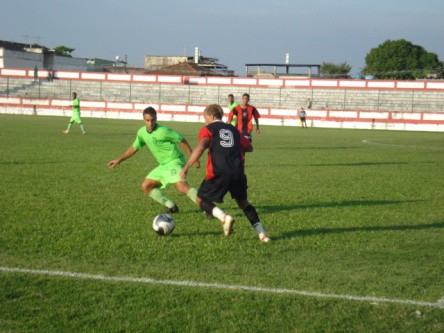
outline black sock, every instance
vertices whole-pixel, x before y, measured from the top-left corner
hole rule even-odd
[[[201,199],[200,205],[200,209],[208,214],[212,214],[213,209],[215,206],[216,205],[211,202],[209,202],[202,200]]]
[[[243,211],[246,216],[250,222],[253,227],[256,223],[260,222],[260,220],[255,208],[250,204],[250,205],[246,207]]]

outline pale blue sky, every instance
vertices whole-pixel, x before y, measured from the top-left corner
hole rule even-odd
[[[74,56],[87,58],[98,57],[113,60],[117,54],[122,57],[127,54],[130,65],[143,65],[145,55],[183,55],[186,48],[187,55],[193,55],[195,45],[199,47],[203,56],[218,58],[238,74],[244,75],[244,64],[260,62],[285,63],[285,53],[290,52],[291,63],[346,62],[353,66],[352,73],[357,73],[365,64],[365,56],[370,50],[388,39],[405,39],[422,46],[428,51],[438,54],[439,59],[444,61],[444,0],[254,0],[197,1],[162,0],[78,0],[74,1],[56,0],[0,0],[0,39],[24,42],[24,34],[40,36],[40,43],[50,47],[65,45],[75,48]]]

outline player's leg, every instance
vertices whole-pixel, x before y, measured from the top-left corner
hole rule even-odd
[[[228,237],[232,234],[233,230],[233,226],[235,221],[233,217],[227,214],[218,207],[212,202],[198,197],[198,201],[200,209],[205,212],[207,216],[211,216],[215,217],[220,220],[224,231],[224,235]]]
[[[163,205],[167,208],[167,212],[171,213],[175,213],[179,211],[178,206],[174,202],[164,195],[163,191],[161,190],[162,184],[160,180],[152,179],[151,180],[150,175],[154,178],[156,177],[155,172],[154,174],[150,173],[147,178],[143,181],[142,186],[142,190],[155,201]],[[154,171],[157,169],[153,170]]]
[[[232,196],[236,201],[240,209],[242,210],[256,232],[261,242],[269,242],[271,239],[267,234],[260,221],[260,219],[254,206],[250,204],[247,198],[247,179],[245,175],[240,181],[234,182],[230,188],[230,192]]]
[[[175,183],[175,186],[179,193],[187,195],[194,203],[196,203],[197,197],[197,190],[194,188],[190,187],[188,183],[185,181],[180,181]]]
[[[213,202],[223,202],[223,198],[227,192],[229,183],[227,180],[222,177],[217,177],[211,180],[204,180],[199,188],[196,203],[200,206],[201,210],[205,212],[207,216],[211,215],[220,220],[223,227],[224,232],[225,236],[229,236],[232,234],[233,230],[234,221],[233,217],[227,214],[214,204]]]
[[[180,176],[180,172],[183,168],[185,164],[185,159],[179,158],[165,165],[162,179],[163,184],[174,184],[179,193],[187,195],[193,203],[196,203],[197,193],[197,189],[190,187],[186,180],[182,180]]]
[[[86,134],[86,130],[83,124],[83,122],[80,122],[80,126],[82,133],[82,134]]]
[[[66,130],[62,131],[64,132],[62,133],[69,134],[69,132],[74,122],[74,120],[73,122],[71,118],[70,121]]]
[[[189,199],[199,207],[200,207],[199,203],[197,202],[198,198],[197,195],[197,191],[194,187],[190,187],[188,183],[184,181],[180,181],[175,183],[176,189],[182,194],[186,194]],[[208,212],[204,211],[205,215],[206,215],[207,219],[212,219],[215,217],[210,213],[206,213]]]

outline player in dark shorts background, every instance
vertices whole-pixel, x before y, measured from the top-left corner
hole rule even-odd
[[[253,106],[249,104],[250,96],[246,92],[242,97],[242,103],[230,110],[228,117],[227,123],[231,123],[236,115],[237,119],[237,124],[236,126],[238,129],[251,143],[252,141],[253,119],[255,120],[256,126],[256,133],[260,135],[259,124],[259,119],[260,115],[257,109]]]
[[[306,119],[306,112],[302,106],[299,110],[300,121],[302,126],[302,128],[307,128]]]
[[[198,190],[197,198],[196,202],[199,206],[207,215],[211,214],[222,222],[223,229],[226,236],[230,236],[233,230],[234,219],[215,205],[214,202],[221,203],[227,192],[231,194],[250,222],[262,242],[269,242],[270,238],[266,233],[261,223],[255,208],[249,202],[247,198],[247,178],[244,172],[243,152],[251,152],[253,148],[248,140],[233,126],[222,121],[223,111],[221,107],[215,103],[206,107],[204,111],[204,117],[206,125],[200,130],[198,144],[190,156],[188,161],[180,173],[184,180],[189,169],[195,161],[199,160],[205,150],[209,150],[207,161],[206,176]]]

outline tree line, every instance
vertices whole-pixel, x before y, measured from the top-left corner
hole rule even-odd
[[[432,78],[436,79],[440,78],[444,78],[444,63],[438,59],[438,56],[434,53],[426,51],[423,47],[412,43],[403,39],[398,40],[388,40],[381,44],[377,47],[370,50],[365,59],[366,64],[360,75],[365,76],[370,76],[376,79],[403,79],[401,80]],[[335,64],[330,62],[323,62],[320,73],[322,77],[350,77],[351,66],[345,62],[339,64]]]

